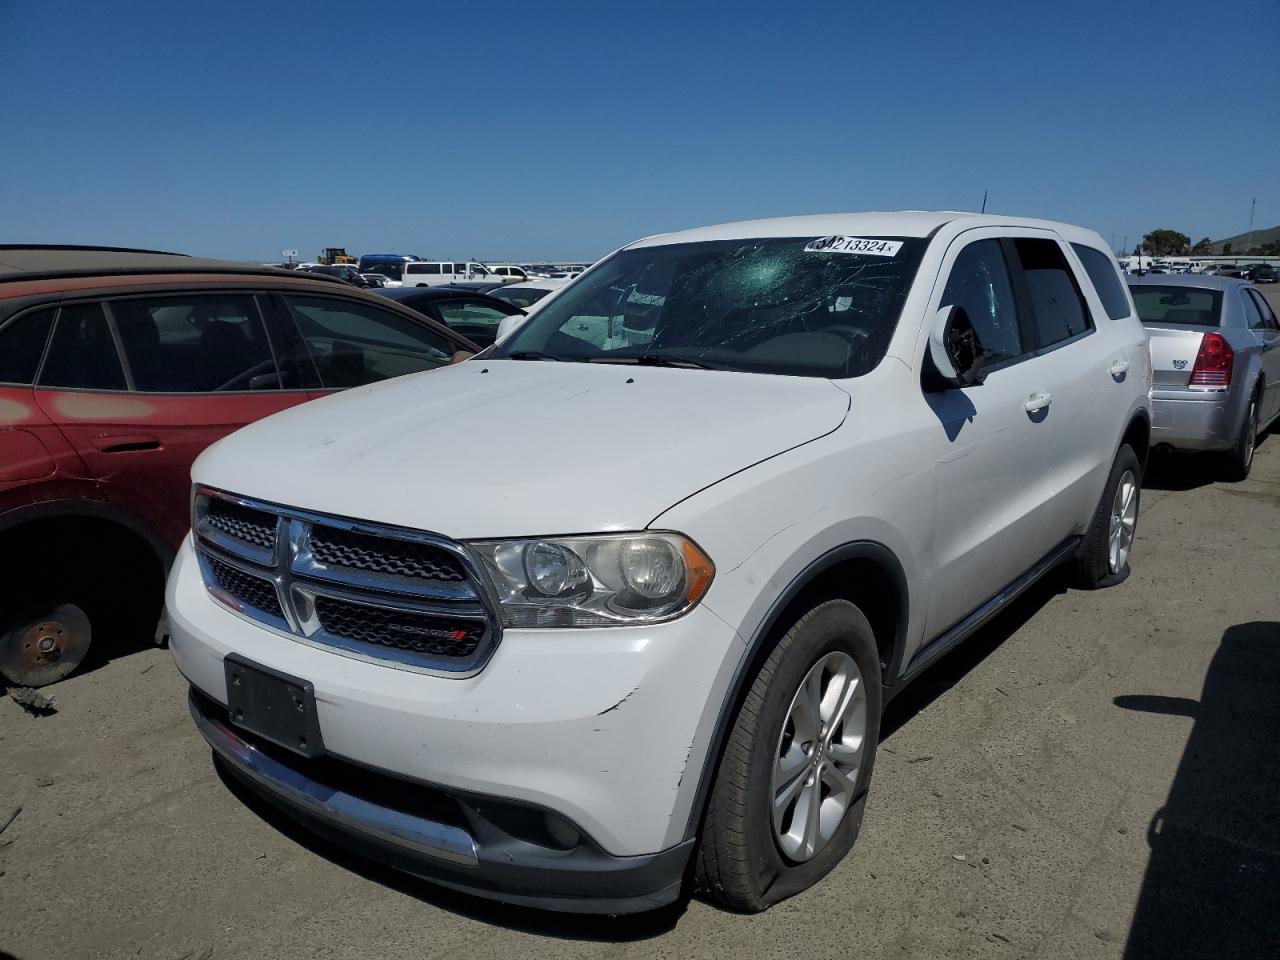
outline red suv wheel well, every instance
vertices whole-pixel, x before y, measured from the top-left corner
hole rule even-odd
[[[131,647],[137,639],[152,639],[147,630],[157,622],[163,603],[164,580],[169,557],[162,556],[148,537],[118,520],[93,515],[53,514],[29,519],[0,530],[0,583],[14,590],[14,609],[31,607],[47,601],[73,602],[93,608],[132,633],[140,630],[144,635],[119,638]]]

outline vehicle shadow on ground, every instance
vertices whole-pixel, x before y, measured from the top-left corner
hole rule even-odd
[[[1210,485],[1221,478],[1221,461],[1213,455],[1190,453],[1169,453],[1152,455],[1148,462],[1142,485],[1146,489],[1164,490],[1178,492],[1196,489]]]
[[[315,834],[250,791],[225,769],[215,756],[215,767],[222,782],[237,799],[272,827],[297,844],[336,865],[426,904],[483,923],[541,936],[588,941],[623,942],[639,941],[662,935],[674,928],[689,903],[687,895],[672,905],[644,914],[617,916],[560,913],[504,904],[449,889],[402,872],[349,851]]]
[[[1194,725],[1165,805],[1153,815],[1147,837],[1151,852],[1124,955],[1127,960],[1176,957],[1253,958],[1280,956],[1280,622],[1252,622],[1228,628],[1208,670],[1200,700],[1139,694],[1115,697],[1115,704],[1123,709],[1194,719]]]
[[[915,716],[926,708],[1000,647],[1007,639],[1019,630],[1055,596],[1068,592],[1066,571],[1055,571],[1040,579],[978,631],[923,672],[889,703],[885,710],[881,724],[880,742],[883,743]]]

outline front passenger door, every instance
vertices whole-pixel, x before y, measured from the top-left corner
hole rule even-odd
[[[1052,433],[1060,421],[1051,399],[1055,384],[1052,360],[1029,352],[1027,320],[1014,293],[1014,283],[998,230],[968,231],[955,241],[943,261],[941,294],[936,292],[928,316],[932,318],[941,307],[963,306],[978,335],[985,383],[927,394],[925,399],[940,422],[935,435],[936,499],[934,534],[934,576],[929,598],[928,632],[931,637],[944,632],[1035,564],[1054,544],[1043,514],[1053,495],[1048,477]]]

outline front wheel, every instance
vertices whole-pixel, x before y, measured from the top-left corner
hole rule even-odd
[[[1140,503],[1142,470],[1136,455],[1128,445],[1123,445],[1117,454],[1101,499],[1076,556],[1074,577],[1078,585],[1089,590],[1122,583],[1129,575],[1129,556],[1134,541]]]
[[[861,822],[880,729],[881,689],[877,648],[869,623],[856,606],[846,600],[830,600],[814,606],[787,631],[759,669],[740,708],[716,775],[694,867],[698,886],[709,897],[730,908],[745,912],[757,912],[814,884],[829,872],[853,846]]]

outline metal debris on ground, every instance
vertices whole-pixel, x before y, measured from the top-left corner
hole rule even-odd
[[[21,812],[23,808],[18,805],[12,812],[0,825],[0,833],[3,833],[12,823]]]
[[[57,712],[53,698],[46,697],[35,689],[24,687],[14,687],[9,692],[10,698],[23,707],[26,711],[34,716],[46,716]]]

